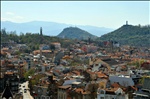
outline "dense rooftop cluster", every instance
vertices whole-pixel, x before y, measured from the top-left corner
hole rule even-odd
[[[118,44],[113,44],[109,41],[99,44],[88,41],[77,40],[66,48],[62,48],[60,42],[51,42],[54,48],[52,49],[49,45],[45,44],[41,44],[39,50],[34,50],[30,53],[24,53],[23,50],[29,47],[25,44],[18,44],[14,42],[9,43],[3,43],[1,46],[1,66],[0,73],[1,71],[0,80],[0,91],[2,98],[5,96],[5,89],[10,90],[13,98],[18,99],[15,97],[23,97],[19,93],[19,84],[25,81],[29,81],[30,94],[36,99],[83,99],[140,99],[150,99],[150,85],[148,84],[150,81],[150,48],[138,48],[130,46],[121,46]]]

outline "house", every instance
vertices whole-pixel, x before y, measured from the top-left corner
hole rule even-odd
[[[63,51],[59,51],[55,56],[54,63],[58,64],[56,65],[60,64],[60,60],[64,57],[64,52]]]
[[[134,86],[134,82],[133,82],[132,78],[128,78],[123,76],[122,77],[116,76],[109,76],[109,81],[110,79],[111,84],[115,82],[117,82],[121,85],[126,87],[129,86]]]
[[[91,99],[91,92],[89,91],[85,91],[84,89],[80,88],[76,88],[75,91],[75,95],[73,97],[76,99],[76,98],[79,99]]]
[[[46,86],[40,86],[36,85],[33,87],[34,93],[34,99],[44,99],[42,98],[50,99],[50,98],[47,94],[48,87]]]
[[[64,86],[58,86],[57,97],[57,99],[68,99],[69,95],[68,94],[68,89],[71,88],[71,85],[68,85]]]
[[[55,50],[60,50],[61,48],[61,44],[58,42],[55,42],[51,43],[51,49],[53,49],[52,47],[53,45]]]
[[[26,44],[18,44],[17,46],[20,52],[21,51],[29,48],[28,47]]]
[[[5,82],[4,76],[1,70],[0,79],[0,93],[2,93],[5,87],[4,86],[4,82],[5,84],[4,80]],[[0,66],[0,68],[1,68],[1,67]]]
[[[43,45],[42,50],[50,50],[50,46],[48,45]]]
[[[9,86],[9,82],[6,82],[6,86],[1,96],[2,99],[13,99],[14,98],[13,95],[12,91],[11,91]]]
[[[124,91],[120,88],[107,88],[103,89],[99,88],[97,91],[97,99],[128,99],[128,95],[124,93]]]
[[[98,58],[90,58],[89,61],[89,65],[93,66],[92,71],[97,71],[101,70],[109,72],[111,71],[110,65]]]
[[[135,92],[136,93],[132,93],[134,94],[134,99],[150,99],[150,77],[146,77],[144,80],[143,87],[141,90],[140,92],[140,90]]]
[[[18,74],[17,76],[14,72],[10,71],[6,71],[8,72],[5,72],[4,77],[5,81],[4,79],[5,84],[4,82],[5,85],[3,86],[6,86],[6,82],[8,82],[9,86],[11,90],[11,91],[15,93],[16,92],[18,92],[19,80]]]
[[[98,48],[97,46],[91,45],[84,45],[80,48],[85,52],[90,53],[96,52]]]
[[[41,54],[46,57],[48,58],[52,58],[54,55],[54,53],[50,50],[41,50]],[[36,55],[40,54],[40,50],[37,50],[33,51],[33,54]]]

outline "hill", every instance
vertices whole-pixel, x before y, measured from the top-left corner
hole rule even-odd
[[[93,35],[88,32],[81,29],[77,27],[70,27],[66,28],[57,36],[63,38],[76,39],[88,39],[90,37],[92,39],[98,38],[97,37]]]
[[[29,48],[31,51],[39,49],[39,45],[42,44],[51,45],[52,42],[59,42],[61,43],[61,47],[67,48],[68,46],[69,45],[74,43],[74,40],[71,40],[59,38],[55,36],[50,36],[42,35],[38,33],[37,34],[35,33],[29,33],[18,35],[14,32],[16,31],[12,32],[9,32],[4,29],[3,28],[0,32],[1,36],[1,43],[14,42],[16,42],[18,44],[26,44]]]
[[[6,28],[7,31],[16,31],[17,35],[18,34],[22,33],[20,32],[25,33],[37,33],[39,32],[39,28],[42,27],[43,29],[43,34],[46,35],[52,36],[56,36],[65,28],[71,26],[76,26],[91,33],[92,34],[100,37],[102,35],[106,33],[108,33],[113,30],[114,30],[114,29],[102,27],[91,26],[87,25],[75,25],[71,24],[59,23],[54,22],[42,21],[33,21],[21,23],[16,23],[8,21],[1,21],[1,26],[2,30],[4,28]]]
[[[125,45],[140,46],[150,46],[150,26],[139,26],[127,25],[123,25],[123,26],[116,30],[107,34],[101,36],[100,39],[101,40],[111,40],[119,42],[121,45]]]

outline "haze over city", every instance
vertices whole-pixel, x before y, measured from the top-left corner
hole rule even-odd
[[[1,21],[10,21],[18,23],[33,21],[43,21],[54,22],[70,24],[77,25],[89,25],[101,27],[116,28],[120,27],[125,21],[129,21],[129,24],[135,25],[142,24],[140,25],[145,25],[149,24],[149,16],[150,10],[149,5],[149,1],[2,1],[1,4]]]
[[[149,1],[1,1],[1,28],[0,33],[1,37],[0,68],[0,99],[150,99],[150,25],[149,14],[150,12]]]

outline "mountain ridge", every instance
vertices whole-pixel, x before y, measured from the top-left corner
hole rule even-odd
[[[8,21],[1,21],[1,29],[4,28],[6,28],[7,31],[16,31],[18,35],[19,34],[22,32],[23,33],[31,32],[32,33],[38,33],[41,26],[43,29],[43,33],[46,35],[52,36],[56,36],[65,28],[71,26],[76,26],[91,33],[92,34],[100,37],[100,36],[113,30],[115,30],[110,28],[101,27],[86,25],[78,25],[68,24],[55,22],[43,21],[34,21],[19,23]]]

